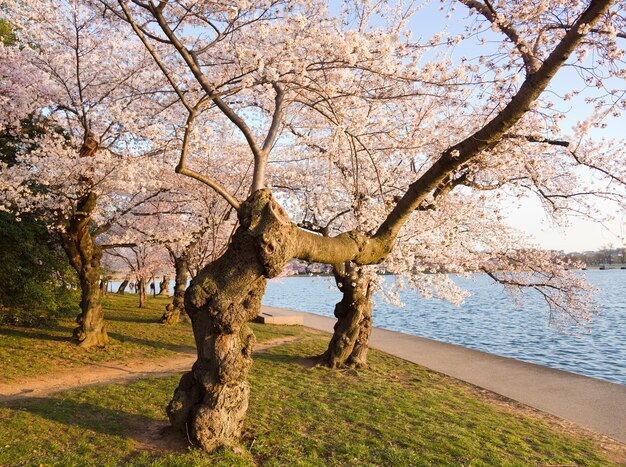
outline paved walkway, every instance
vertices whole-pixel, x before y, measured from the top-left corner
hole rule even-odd
[[[606,435],[626,444],[626,386],[521,361],[415,336],[374,328],[371,337],[371,347],[483,388]],[[269,307],[262,307],[273,314],[284,313],[303,317],[304,325],[311,328],[328,332],[333,332],[334,319],[314,314]]]

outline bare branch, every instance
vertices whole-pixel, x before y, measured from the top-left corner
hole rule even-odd
[[[99,245],[99,247],[103,250],[109,250],[119,248],[131,248],[139,246],[135,243],[116,243],[114,244],[109,244]],[[110,252],[107,253],[111,254]]]
[[[120,212],[114,217],[102,225],[95,228],[94,232],[92,235],[94,238],[108,231],[119,219],[135,209],[139,207],[150,200],[169,190],[165,189],[160,189],[134,204],[130,206],[126,209]]]
[[[571,156],[573,157],[576,162],[580,164],[602,173],[614,181],[622,185],[626,185],[626,180],[618,177],[609,171],[595,164],[589,162],[583,159],[577,155],[574,151],[570,151]]]
[[[281,86],[277,83],[273,82],[272,85],[276,93],[275,102],[275,107],[269,131],[263,144],[262,151],[267,155],[278,135],[282,116],[282,107],[284,95],[284,92]]]
[[[198,109],[197,107],[190,110],[185,129],[182,148],[179,162],[175,169],[175,172],[195,179],[205,184],[210,187],[227,201],[232,207],[239,211],[240,203],[234,196],[229,194],[227,190],[215,181],[205,176],[186,167],[186,161],[188,150],[190,134],[193,127],[193,122]]]
[[[124,1],[122,0],[117,0],[124,13],[127,20],[139,38],[155,61],[155,62],[166,78],[176,93],[182,103],[189,112],[192,112],[192,107],[187,101],[183,93],[178,86],[171,74],[162,61],[154,49],[146,39],[144,33],[138,26],[130,14]]]
[[[500,16],[488,0],[484,0],[484,3],[477,0],[458,0],[469,8],[477,11],[491,23],[495,25],[504,34],[508,37],[519,52],[524,62],[525,68],[529,75],[535,72],[540,68],[540,63],[532,53],[531,49],[521,37],[510,21]]]
[[[537,143],[541,143],[558,146],[565,147],[569,147],[570,143],[568,141],[545,138],[537,136],[529,135],[509,134],[505,134],[502,138],[511,139],[523,139],[529,142]]]
[[[169,26],[161,11],[157,8],[152,7],[150,10],[161,28],[181,56],[192,73],[207,95],[226,116],[231,122],[237,126],[244,136],[255,158],[255,163],[261,160],[262,153],[251,130],[242,118],[227,105],[218,95],[206,78],[201,69],[196,57],[182,44],[174,32]]]
[[[609,31],[599,28],[593,28],[589,31],[597,34],[608,35],[613,34],[617,37],[622,39],[626,39],[626,32],[614,32]],[[547,27],[547,29],[564,29],[569,30],[574,26],[567,24],[554,24]]]

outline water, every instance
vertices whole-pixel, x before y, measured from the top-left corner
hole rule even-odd
[[[542,300],[534,294],[527,293],[523,304],[519,309],[508,294],[483,275],[474,275],[471,279],[455,277],[455,282],[473,294],[458,308],[445,301],[422,299],[416,292],[403,291],[400,296],[406,307],[394,307],[377,298],[374,310],[374,326],[446,342],[606,380],[626,385],[626,270],[582,271],[590,282],[601,290],[597,298],[603,312],[594,318],[589,331],[580,330],[574,334],[562,334],[548,324],[547,308]],[[287,277],[269,281],[266,294],[263,301],[265,305],[310,312],[332,317],[334,305],[341,296],[328,277]]]

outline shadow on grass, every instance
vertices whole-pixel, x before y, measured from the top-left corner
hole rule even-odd
[[[172,344],[169,343],[138,338],[121,334],[116,332],[108,332],[109,337],[113,338],[120,342],[127,342],[134,343],[138,345],[161,349],[170,350],[170,351],[186,353],[196,353],[196,348],[192,346]]]
[[[111,316],[109,315],[105,317],[106,321],[126,322],[131,323],[146,323],[150,324],[155,323],[159,323],[159,317],[153,316]]]
[[[9,337],[30,338],[28,339],[45,340],[63,342],[70,342],[72,337],[71,330],[70,328],[43,328],[34,332],[30,332],[25,329],[13,328],[0,328],[0,334]],[[68,334],[65,336],[61,336],[45,333],[46,330],[52,331],[61,330],[61,329]]]
[[[69,399],[51,398],[37,398],[33,397],[7,403],[2,405],[16,411],[24,411],[51,421],[70,426],[74,426],[107,435],[126,437],[136,440],[145,446],[170,451],[185,451],[188,445],[185,434],[174,431],[166,420],[160,420],[140,415],[132,414],[123,411],[75,401]]]
[[[315,355],[288,355],[277,353],[268,353],[264,351],[255,353],[254,360],[262,360],[273,363],[279,363],[283,364],[296,365],[306,370],[318,367],[328,368],[324,363],[322,359],[322,355],[317,354]]]

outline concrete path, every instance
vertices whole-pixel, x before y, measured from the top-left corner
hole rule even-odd
[[[411,335],[375,328],[371,337],[371,347],[483,388],[606,435],[626,444],[626,386],[504,357]],[[303,317],[304,326],[332,333],[335,320],[314,314],[263,306],[266,311]]]

